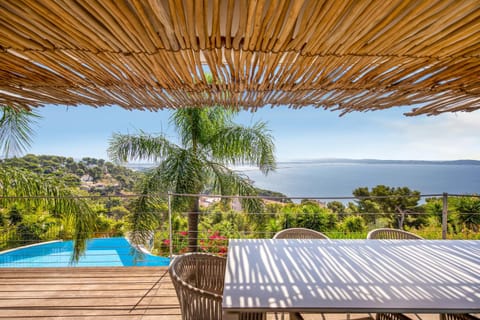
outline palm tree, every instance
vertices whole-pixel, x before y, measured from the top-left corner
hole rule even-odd
[[[124,162],[128,160],[150,160],[160,164],[150,172],[143,189],[144,194],[156,190],[167,190],[175,194],[184,194],[195,195],[190,197],[174,197],[171,205],[175,208],[188,207],[188,245],[190,251],[197,251],[199,201],[197,196],[211,186],[214,192],[224,195],[255,195],[256,191],[246,176],[241,175],[229,168],[230,165],[256,165],[265,175],[276,167],[273,139],[264,122],[258,122],[249,127],[235,124],[232,119],[236,113],[220,107],[206,107],[204,108],[187,108],[176,110],[169,119],[178,132],[180,144],[176,144],[170,141],[163,134],[154,136],[142,132],[134,135],[114,133],[110,142],[109,155],[113,160]],[[134,216],[133,227],[137,235],[149,231],[145,221],[153,221],[152,212],[142,207],[141,203],[146,204],[146,198],[141,198],[138,203],[139,207]],[[259,201],[251,198],[242,198],[242,204],[247,211],[258,210]]]
[[[20,200],[29,208],[41,206],[54,212],[65,219],[73,222],[74,230],[74,249],[72,260],[76,262],[85,248],[86,241],[94,228],[96,215],[89,207],[84,200],[75,197],[71,190],[55,181],[41,177],[31,172],[25,171],[15,167],[0,166],[0,206],[5,207]],[[33,131],[31,127],[39,117],[36,113],[22,109],[18,110],[10,106],[0,106],[3,113],[0,122],[0,149],[5,157],[22,153],[30,147]]]
[[[84,200],[76,197],[70,189],[56,181],[42,177],[32,172],[13,167],[0,166],[0,185],[2,186],[0,196],[0,207],[7,207],[21,202],[26,209],[35,210],[35,208],[41,207],[53,213],[59,218],[73,225],[74,232],[73,236],[74,244],[74,250],[72,258],[72,262],[77,261],[85,249],[86,241],[91,235],[94,228],[97,215],[90,208]]]
[[[34,134],[32,126],[40,116],[36,113],[25,109],[15,109],[11,106],[0,106],[2,113],[0,120],[0,151],[5,157],[16,156],[26,151],[31,144],[33,134]]]

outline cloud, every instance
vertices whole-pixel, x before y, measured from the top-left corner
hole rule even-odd
[[[475,112],[471,113],[450,113],[432,117],[424,117],[401,119],[393,121],[390,124],[393,133],[404,140],[400,148],[418,159],[444,160],[463,159],[480,159],[480,142],[479,138],[480,116],[480,112]]]
[[[445,114],[433,117],[420,116],[414,117],[405,117],[398,112],[380,112],[363,115],[356,115],[350,119],[331,120],[330,126],[321,125],[312,126],[300,121],[305,126],[295,129],[291,127],[283,127],[284,131],[278,134],[277,144],[278,158],[282,160],[317,158],[350,158],[363,159],[368,158],[402,160],[439,160],[480,159],[480,145],[478,131],[480,124],[480,112],[469,113]]]

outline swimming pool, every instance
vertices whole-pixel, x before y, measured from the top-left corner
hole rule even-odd
[[[121,237],[116,238],[95,238],[87,241],[87,248],[84,255],[82,255],[78,262],[74,264],[70,264],[73,248],[73,241],[54,241],[27,246],[6,251],[0,253],[0,268],[27,268],[50,267],[83,267],[142,266],[169,266],[170,258],[155,256],[149,253],[141,251],[132,246],[125,238]]]

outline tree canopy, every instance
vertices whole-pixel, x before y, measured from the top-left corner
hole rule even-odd
[[[158,190],[168,191],[178,195],[199,195],[209,187],[212,191],[224,195],[256,195],[257,191],[251,184],[250,179],[229,168],[236,165],[256,165],[265,175],[276,167],[273,138],[264,122],[258,122],[249,127],[234,124],[233,119],[236,113],[220,107],[206,107],[204,108],[187,108],[176,110],[169,119],[175,127],[179,138],[179,144],[172,142],[163,134],[153,136],[142,131],[136,135],[115,133],[110,142],[109,155],[114,161],[141,160],[149,160],[157,162],[158,166],[150,172],[144,186],[143,192]],[[189,246],[192,251],[197,250],[198,216],[199,211],[198,196],[190,197],[174,197],[173,207],[189,207]],[[257,210],[262,203],[257,199],[242,198],[242,205],[247,210]],[[150,210],[138,208],[137,215],[148,215]],[[137,225],[139,233],[146,233],[145,226]],[[146,217],[135,221],[148,221],[153,220]]]

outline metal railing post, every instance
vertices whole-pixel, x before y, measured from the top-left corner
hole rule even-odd
[[[443,200],[442,219],[442,239],[444,239],[444,241],[447,237],[448,225],[448,193],[443,193]]]
[[[172,223],[172,217],[171,198],[172,196],[170,192],[168,192],[168,210],[169,228],[169,254],[170,260],[172,259],[173,255],[173,242]]]

